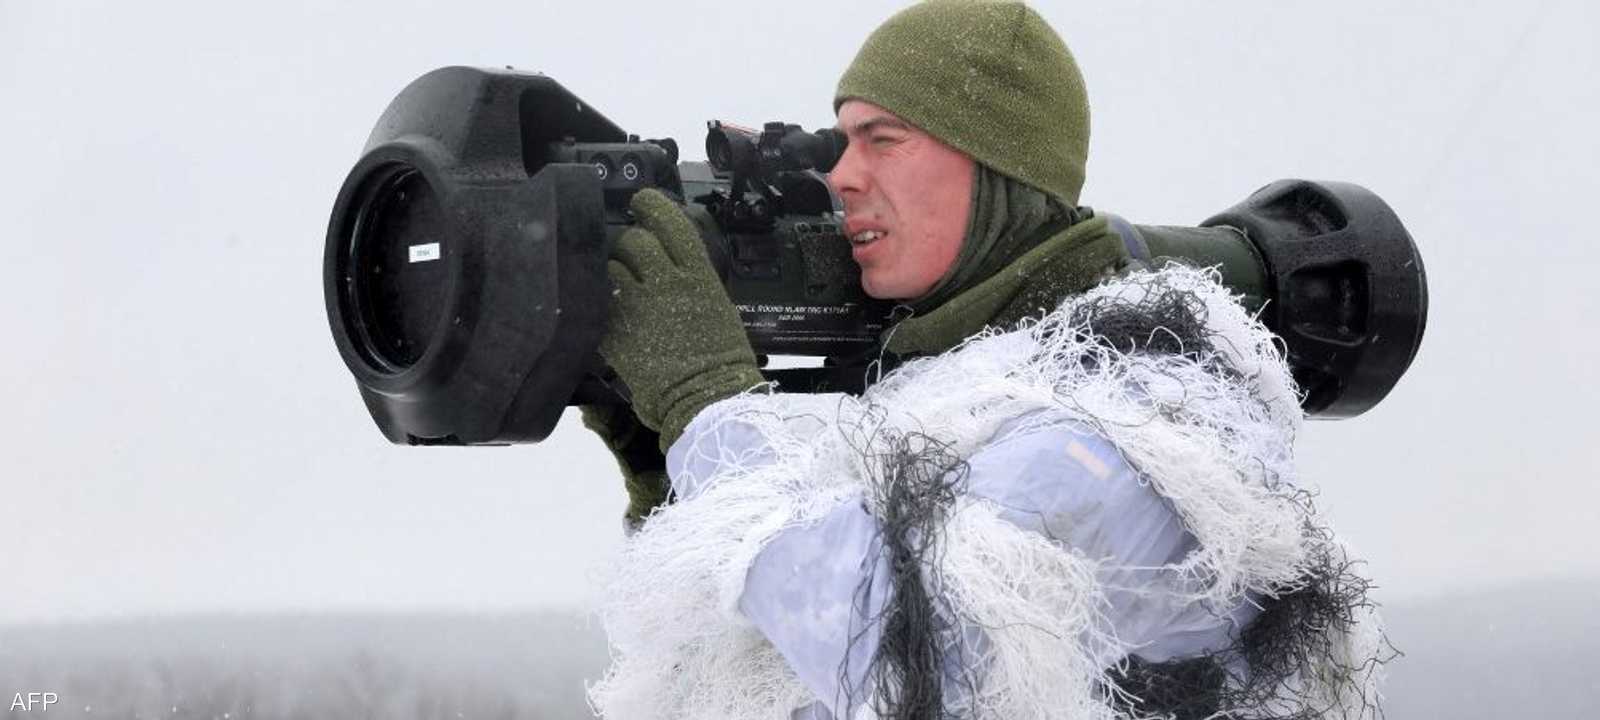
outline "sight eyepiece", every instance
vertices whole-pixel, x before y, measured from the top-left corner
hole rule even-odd
[[[716,171],[758,177],[769,177],[778,172],[812,170],[822,173],[830,172],[848,144],[844,134],[830,128],[807,132],[799,125],[776,122],[766,123],[760,131],[714,120],[708,123],[706,150],[709,163]]]

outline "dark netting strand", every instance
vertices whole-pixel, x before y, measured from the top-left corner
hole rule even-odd
[[[1123,714],[1130,717],[1164,717],[1173,720],[1204,720],[1215,716],[1220,708],[1220,695],[1227,675],[1212,657],[1201,657],[1158,663],[1149,662],[1132,655],[1123,669],[1113,671],[1113,678],[1117,684],[1119,692],[1111,695]]]
[[[1264,610],[1243,632],[1235,652],[1250,670],[1247,678],[1222,693],[1224,707],[1246,709],[1263,707],[1277,699],[1289,698],[1293,712],[1278,714],[1257,714],[1250,717],[1308,720],[1319,718],[1349,717],[1352,707],[1383,716],[1377,698],[1363,695],[1366,677],[1400,655],[1385,635],[1381,642],[1382,654],[1352,663],[1343,661],[1334,640],[1352,631],[1363,615],[1377,608],[1369,596],[1373,584],[1355,571],[1363,563],[1350,559],[1328,529],[1308,525],[1307,533],[1318,539],[1310,569],[1301,585],[1290,588],[1265,605]],[[1295,679],[1308,677],[1317,672],[1345,702],[1320,707],[1315,699],[1300,691]]]
[[[948,445],[921,433],[893,434],[880,425],[853,437],[855,448],[863,454],[868,470],[868,501],[880,519],[879,547],[889,569],[890,598],[884,607],[851,641],[858,642],[874,625],[880,629],[879,647],[867,674],[872,691],[874,713],[886,720],[936,720],[953,716],[946,707],[943,683],[947,670],[955,672],[955,680],[975,689],[973,674],[957,656],[954,670],[944,667],[944,647],[960,647],[956,638],[960,631],[941,589],[945,586],[941,574],[942,535],[950,512],[965,486],[969,466]],[[863,579],[855,594],[856,613],[865,613],[871,578]],[[848,687],[848,666],[841,668],[841,687]],[[852,707],[861,699],[849,698]]]
[[[1116,353],[1166,355],[1186,358],[1201,364],[1206,370],[1232,378],[1239,375],[1216,346],[1222,337],[1209,329],[1209,311],[1203,298],[1191,289],[1175,286],[1158,275],[1138,287],[1143,291],[1134,297],[1124,294],[1098,296],[1075,305],[1064,326],[1077,334],[1077,339],[1089,341]],[[1095,356],[1085,355],[1084,360],[1093,361]]]
[[[1384,717],[1378,698],[1365,695],[1367,677],[1401,654],[1384,635],[1380,640],[1381,654],[1352,663],[1344,660],[1336,640],[1354,631],[1362,616],[1378,607],[1368,596],[1373,584],[1355,571],[1363,563],[1349,558],[1328,529],[1307,524],[1306,533],[1316,539],[1309,569],[1299,582],[1262,601],[1262,612],[1242,631],[1233,646],[1204,656],[1155,664],[1132,656],[1124,669],[1112,672],[1120,692],[1112,695],[1126,717],[1164,717],[1179,720],[1223,717],[1256,720],[1324,720],[1367,716]],[[1315,677],[1333,692],[1309,689],[1306,679]],[[1309,494],[1301,492],[1296,499],[1311,512]]]

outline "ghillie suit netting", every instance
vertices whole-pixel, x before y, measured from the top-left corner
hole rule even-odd
[[[595,709],[610,719],[780,720],[818,701],[854,718],[1291,718],[1375,716],[1382,664],[1391,653],[1354,562],[1295,481],[1292,445],[1303,420],[1291,378],[1273,339],[1207,271],[1175,266],[1114,279],[1011,331],[985,331],[943,355],[907,362],[858,397],[754,392],[718,403],[699,417],[673,452],[684,459],[673,478],[679,501],[659,510],[628,540],[602,587],[601,613],[613,650],[613,666],[589,692]],[[993,501],[963,492],[967,457],[997,440],[1066,422],[1084,425],[1105,438],[1171,506],[1196,543],[1180,561],[1159,569],[1176,580],[1159,589],[1223,615],[1247,602],[1263,608],[1230,647],[1193,658],[1154,663],[1135,658],[1106,622],[1108,590],[1096,578],[1101,567],[1069,546],[1005,520]],[[878,637],[865,678],[846,698],[816,698],[739,607],[747,573],[763,547],[784,529],[811,525],[844,502],[861,503],[878,521],[875,542],[891,597],[865,625],[840,617],[837,632]]]

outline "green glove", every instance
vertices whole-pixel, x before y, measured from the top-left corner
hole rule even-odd
[[[637,527],[655,507],[668,503],[671,499],[671,486],[665,467],[665,459],[658,447],[659,436],[655,431],[643,425],[631,408],[625,405],[586,405],[580,407],[583,424],[600,437],[617,461],[622,472],[629,501],[624,518],[631,527]]]
[[[642,424],[660,433],[659,447],[665,452],[702,408],[764,382],[739,317],[711,265],[695,226],[679,207],[659,191],[648,189],[636,193],[630,205],[638,224],[624,232],[617,242],[607,268],[614,287],[608,330],[601,343],[599,352],[631,391],[633,408]]]

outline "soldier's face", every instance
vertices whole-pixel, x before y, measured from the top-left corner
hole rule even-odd
[[[852,242],[852,254],[862,271],[862,286],[869,296],[886,299],[913,299],[926,293],[948,271],[958,255],[967,229],[975,164],[972,159],[874,104],[850,99],[839,108],[838,128],[848,136],[848,148],[829,175],[830,183],[845,205],[845,229]]]

